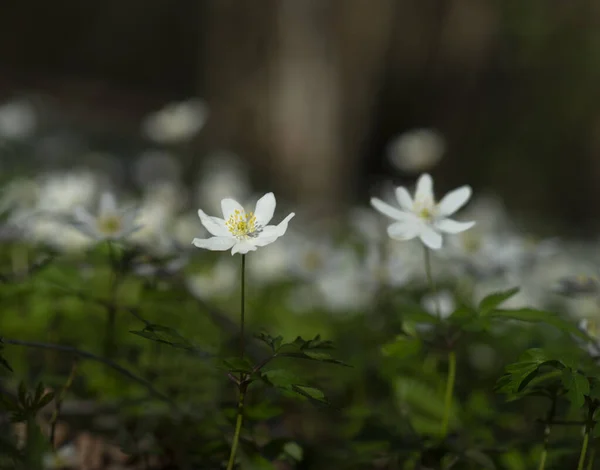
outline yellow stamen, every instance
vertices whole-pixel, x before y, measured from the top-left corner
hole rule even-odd
[[[226,222],[226,226],[232,235],[238,239],[254,238],[260,231],[260,226],[257,225],[256,220],[256,216],[251,212],[247,213],[236,209]]]
[[[114,215],[110,215],[108,216],[102,216],[97,219],[97,230],[101,233],[105,235],[114,235],[122,230],[123,222],[121,217]]]

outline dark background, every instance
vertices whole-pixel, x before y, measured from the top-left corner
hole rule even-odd
[[[332,213],[348,202],[364,201],[376,182],[389,175],[402,183],[414,177],[393,172],[385,157],[386,144],[397,134],[416,127],[434,127],[446,137],[447,153],[433,174],[442,190],[468,182],[478,191],[494,190],[505,200],[511,212],[524,219],[542,219],[537,228],[589,236],[598,228],[600,159],[600,76],[600,3],[593,0],[112,0],[97,2],[76,0],[3,0],[0,11],[0,99],[26,95],[56,106],[95,137],[96,146],[121,147],[126,160],[128,142],[138,138],[140,118],[169,102],[195,96],[207,100],[212,116],[194,143],[191,159],[201,159],[209,150],[229,148],[247,159],[261,182],[291,198]],[[19,153],[9,152],[0,157],[5,160]]]

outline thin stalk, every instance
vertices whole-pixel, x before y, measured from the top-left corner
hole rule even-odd
[[[448,367],[448,373],[445,393],[443,418],[441,428],[442,439],[446,437],[448,432],[449,421],[452,403],[453,394],[456,375],[456,355],[455,351],[450,351],[448,358],[449,362]]]
[[[242,371],[238,384],[239,392],[236,423],[235,430],[228,463],[227,470],[231,470],[234,468],[235,460],[241,432],[243,420],[245,396],[248,383],[246,381],[246,376]],[[240,318],[240,356],[243,360],[245,353],[245,274],[246,258],[243,253],[241,263],[241,295]]]
[[[596,450],[595,446],[594,448],[593,446],[590,453],[590,457],[588,463],[587,470],[593,470],[593,466],[595,458]]]
[[[238,409],[236,422],[235,431],[228,463],[227,470],[233,470],[235,462],[235,458],[239,442],[242,426],[243,421],[245,393],[246,387],[242,385],[240,388],[238,402]]]
[[[240,357],[244,359],[245,351],[245,275],[246,255],[243,253],[241,263],[241,303],[240,310],[241,314],[240,319]]]
[[[555,393],[552,397],[552,402],[550,408],[548,412],[544,430],[544,439],[542,452],[540,458],[538,470],[544,470],[547,458],[548,451],[549,445],[549,438],[551,430],[551,424],[555,414],[556,410],[556,397]]]
[[[56,427],[61,409],[62,404],[66,397],[67,392],[71,387],[75,377],[78,363],[76,358],[73,363],[70,373],[66,382],[55,402],[55,408],[52,415],[50,419],[50,443],[53,449],[56,451]]]
[[[589,441],[589,426],[586,425],[584,437],[580,454],[577,470],[583,470]]]
[[[118,285],[120,280],[120,269],[118,265],[116,255],[111,241],[107,241],[109,252],[109,256],[112,273],[112,276],[110,286],[110,297],[106,306],[107,308],[107,318],[105,334],[104,349],[105,356],[109,357],[114,357],[115,347],[115,343],[114,339],[116,326],[116,319],[117,307],[116,305]]]
[[[439,299],[438,299],[436,286],[434,281],[432,273],[431,262],[430,249],[426,246],[424,246],[424,250],[425,269],[427,280],[433,296],[434,300],[435,313],[437,318],[441,321],[441,314],[439,304]]]

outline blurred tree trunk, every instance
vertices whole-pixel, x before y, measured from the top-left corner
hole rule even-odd
[[[349,198],[357,182],[357,163],[361,153],[361,146],[370,128],[372,117],[371,108],[380,86],[393,20],[394,0],[346,0],[343,5],[333,0],[273,0],[256,3],[221,0],[208,1],[206,40],[206,96],[214,111],[210,133],[214,132],[214,145],[227,145],[247,151],[254,164],[267,170],[270,181],[278,182],[278,189],[297,202],[301,202],[325,215],[330,214]]]

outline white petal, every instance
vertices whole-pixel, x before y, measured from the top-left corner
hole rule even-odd
[[[75,218],[79,223],[84,224],[90,227],[96,227],[96,220],[89,212],[80,206],[75,208],[74,213]]]
[[[398,187],[395,191],[396,197],[402,209],[408,211],[413,211],[413,202],[412,198],[406,188],[402,187]]]
[[[201,221],[203,225],[207,230],[210,234],[219,237],[226,237],[230,235],[229,231],[225,225],[225,221],[217,217],[209,216],[203,210],[198,210],[198,214]]]
[[[433,180],[429,174],[425,173],[426,174],[421,175],[417,182],[415,196],[415,201],[421,202],[428,201],[434,201],[433,184]]]
[[[237,253],[244,254],[245,254],[251,251],[255,251],[257,250],[257,246],[256,246],[252,243],[248,241],[241,241],[243,242],[236,243],[233,247],[231,253],[233,255]]]
[[[216,237],[212,237],[208,239],[204,239],[194,238],[192,242],[193,245],[199,248],[202,248],[214,251],[222,251],[227,250],[233,247],[236,242],[235,238]]]
[[[117,207],[116,200],[113,194],[106,192],[101,195],[99,206],[99,216],[105,216],[103,215],[113,214],[117,211]]]
[[[291,213],[281,222],[276,226],[273,225],[265,227],[263,229],[257,237],[252,243],[256,246],[264,246],[269,244],[273,242],[278,238],[285,234],[287,230],[289,221],[295,216],[295,213]]]
[[[230,198],[226,198],[221,201],[222,212],[225,220],[228,220],[231,215],[237,210],[243,213],[245,212],[243,207],[236,201]]]
[[[421,232],[422,228],[419,224],[415,223],[396,222],[387,227],[387,231],[388,235],[392,238],[398,240],[409,240],[415,238]]]
[[[442,245],[442,235],[437,232],[429,226],[425,225],[419,235],[422,242],[428,247],[434,250],[440,249]]]
[[[393,219],[401,221],[408,220],[412,218],[410,214],[392,206],[377,198],[371,198],[370,202],[373,207],[380,212],[385,215]]]
[[[271,220],[275,211],[276,203],[274,195],[272,192],[266,194],[257,201],[254,213],[256,220],[257,224],[263,227],[267,225]]]
[[[469,229],[475,225],[475,221],[469,222],[460,222],[450,219],[443,219],[436,222],[435,225],[438,230],[448,233],[454,234],[459,233],[465,231]]]
[[[471,196],[472,191],[470,186],[465,185],[448,193],[443,197],[438,206],[438,214],[443,217],[451,215],[457,211],[463,206],[465,205]]]

